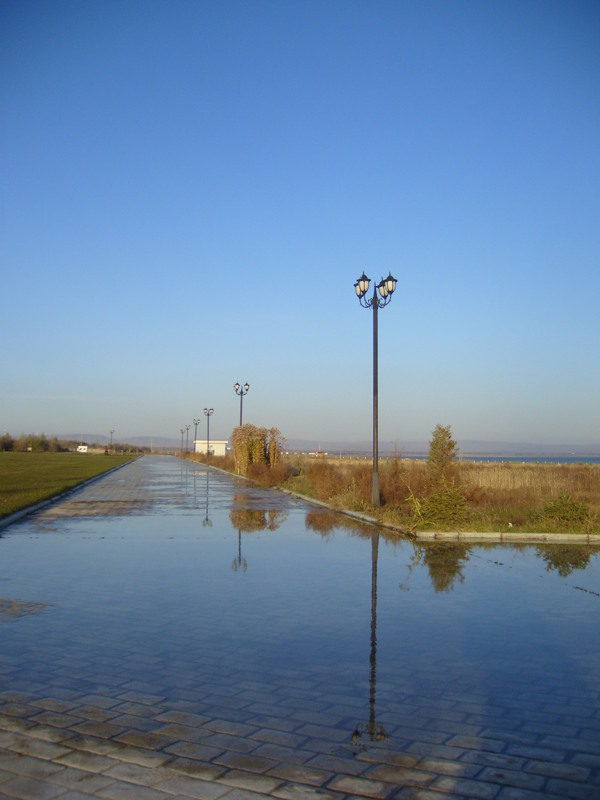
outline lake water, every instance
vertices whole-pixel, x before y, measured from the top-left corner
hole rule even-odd
[[[0,714],[19,699],[27,727],[51,723],[39,713],[60,705],[71,720],[57,724],[65,733],[150,748],[175,764],[195,761],[216,770],[210,777],[226,783],[232,767],[224,752],[238,755],[235,770],[272,779],[252,789],[276,796],[291,796],[291,786],[341,797],[600,797],[600,561],[597,547],[419,545],[349,521],[275,491],[260,490],[215,471],[170,457],[145,457],[74,495],[68,500],[7,529],[0,540]],[[195,720],[186,737],[171,726],[177,712]],[[81,708],[110,709],[101,720]],[[142,733],[156,737],[140,746]]]

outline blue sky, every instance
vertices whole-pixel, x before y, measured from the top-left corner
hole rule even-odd
[[[4,0],[0,3],[0,135],[2,187],[0,213],[0,427],[10,432],[86,432],[179,437],[179,429],[212,405],[211,437],[227,438],[240,416],[233,383],[249,381],[243,420],[280,429],[288,439],[368,440],[372,432],[372,313],[359,307],[352,284],[363,271],[376,280],[392,271],[399,283],[391,304],[379,313],[379,421],[381,439],[426,440],[437,423],[450,424],[457,439],[591,444],[600,442],[600,5],[596,2],[281,1],[233,2],[36,2]]]

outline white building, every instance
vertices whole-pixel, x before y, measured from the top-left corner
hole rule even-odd
[[[229,440],[214,440],[211,438],[209,443],[210,445],[210,454],[217,456],[224,456],[226,453],[226,447]],[[207,454],[207,439],[202,440],[194,440],[194,453]]]

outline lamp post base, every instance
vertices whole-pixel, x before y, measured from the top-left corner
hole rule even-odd
[[[372,506],[376,507],[380,507],[380,496],[379,487],[378,472],[374,471],[372,477],[372,489],[371,502]]]

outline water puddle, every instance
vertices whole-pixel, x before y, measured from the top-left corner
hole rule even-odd
[[[103,723],[113,740],[132,742],[145,736],[148,747],[174,759],[269,775],[275,782],[294,782],[290,765],[311,765],[313,786],[355,796],[391,797],[397,786],[416,785],[456,796],[492,796],[505,786],[546,796],[565,786],[591,786],[600,793],[600,563],[596,547],[415,543],[187,462],[159,457],[142,459],[89,488],[104,496],[81,494],[66,514],[45,512],[7,529],[0,543],[0,585],[10,582],[10,596],[31,598],[26,602],[0,601],[0,615],[15,623],[3,628],[0,670],[4,692],[29,692],[49,702],[68,701],[74,729],[100,734],[77,708],[97,704],[111,709]],[[110,513],[90,516],[88,503],[106,504],[113,497]],[[309,785],[308,766],[299,784]]]

